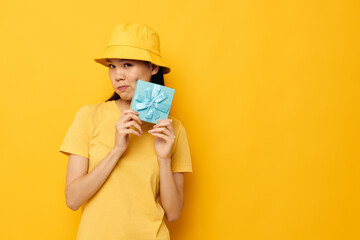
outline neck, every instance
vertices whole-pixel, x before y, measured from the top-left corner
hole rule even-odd
[[[114,102],[116,102],[120,110],[126,110],[130,108],[131,100],[126,100],[118,99]]]

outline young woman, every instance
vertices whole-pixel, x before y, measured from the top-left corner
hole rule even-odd
[[[184,202],[184,183],[183,172],[192,172],[192,165],[186,132],[180,121],[171,116],[167,119],[160,120],[155,124],[141,121],[136,111],[129,109],[137,79],[164,85],[163,75],[171,71],[161,57],[159,37],[155,31],[144,24],[129,23],[117,25],[114,29],[106,50],[95,61],[109,68],[109,76],[115,92],[107,101],[95,104],[86,104],[78,110],[67,132],[59,151],[69,156],[65,190],[66,202],[69,208],[76,210],[82,206],[82,214],[77,234],[77,239],[96,240],[103,239],[107,240],[116,239],[132,240],[171,239],[164,219],[170,222],[179,218]]]

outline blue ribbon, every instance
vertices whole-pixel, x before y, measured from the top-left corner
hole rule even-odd
[[[170,105],[163,103],[164,100],[168,98],[168,97],[165,92],[161,90],[160,86],[156,85],[155,84],[152,90],[150,86],[144,90],[145,92],[145,97],[140,95],[136,95],[135,99],[138,103],[135,104],[136,110],[146,110],[146,113],[145,118],[151,120],[152,118],[157,119],[161,116],[160,115],[159,111],[166,113],[170,110]]]

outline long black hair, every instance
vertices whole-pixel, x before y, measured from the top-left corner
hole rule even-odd
[[[158,84],[165,86],[164,82],[163,69],[160,65],[157,73],[151,76],[151,78],[150,82]],[[115,91],[112,96],[104,102],[120,99],[120,97]]]

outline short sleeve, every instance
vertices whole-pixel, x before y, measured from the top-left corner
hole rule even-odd
[[[173,151],[171,156],[172,168],[172,172],[192,172],[192,165],[190,151],[187,136],[185,129],[182,124],[178,121],[178,131],[176,134],[176,139],[174,145],[174,151]]]
[[[76,114],[64,138],[61,146],[59,150],[62,153],[67,154],[65,155],[73,154],[89,158],[89,145],[91,133],[91,118],[89,106],[85,105],[79,109]]]

